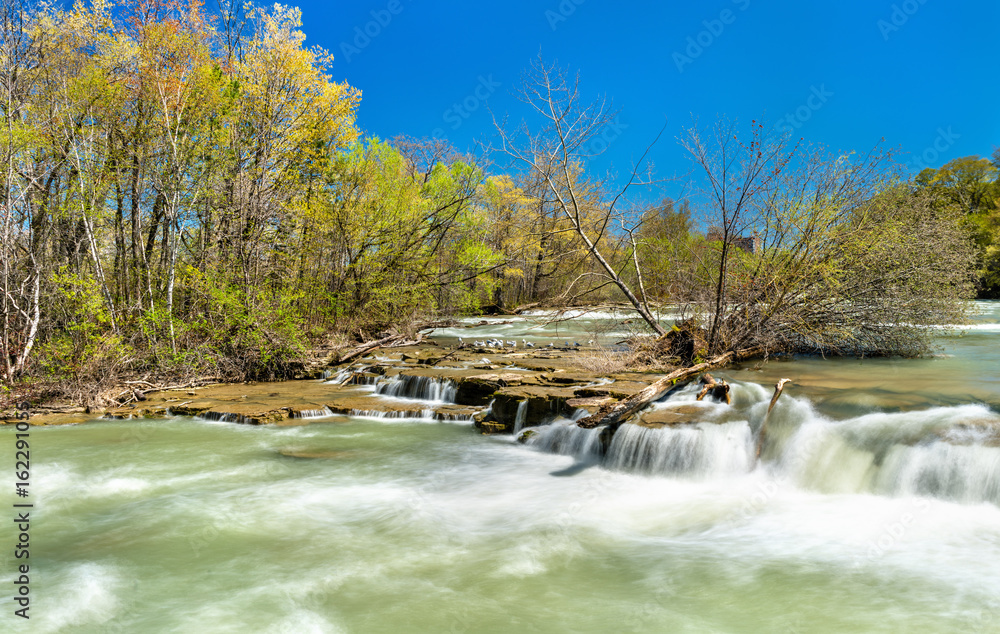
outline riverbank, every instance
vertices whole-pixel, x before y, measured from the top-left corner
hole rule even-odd
[[[383,417],[409,417],[475,421],[488,433],[512,432],[517,423],[517,405],[526,402],[522,423],[530,427],[558,415],[571,415],[578,409],[594,410],[604,404],[632,396],[663,375],[659,373],[633,372],[600,373],[581,369],[580,358],[595,351],[585,347],[498,349],[465,345],[442,346],[433,342],[373,351],[343,365],[317,364],[309,368],[301,379],[275,382],[218,383],[147,392],[119,407],[89,408],[78,406],[33,407],[32,425],[74,424],[97,418],[112,419],[163,418],[170,416],[187,416],[252,425],[300,425],[332,414]],[[447,400],[431,398],[434,391],[451,390],[455,394]],[[395,401],[376,397],[386,393],[403,397]],[[14,412],[5,412],[4,422],[14,422]],[[492,402],[491,416],[481,415]]]

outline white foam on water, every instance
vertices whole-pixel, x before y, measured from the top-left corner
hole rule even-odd
[[[280,621],[272,624],[265,629],[261,630],[265,634],[339,634],[345,630],[314,612],[300,609],[282,617]]]
[[[721,424],[715,423],[701,423],[673,428],[650,429],[631,424],[624,424],[615,433],[603,464],[609,468],[648,474],[683,474],[693,477],[708,478],[749,472],[754,463],[755,443],[748,424],[742,421]]]
[[[118,615],[122,599],[118,596],[122,585],[120,576],[112,565],[87,562],[71,566],[67,569],[49,572],[45,588],[37,591],[38,595],[33,598],[33,606],[29,612],[31,629],[27,630],[22,626],[7,631],[29,631],[42,633],[67,631],[77,628],[94,628],[98,630]]]

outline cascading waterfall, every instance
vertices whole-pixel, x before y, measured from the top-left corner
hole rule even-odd
[[[551,453],[573,456],[582,461],[598,460],[602,455],[601,437],[607,428],[603,427],[588,429],[577,426],[575,420],[559,419],[548,425],[534,429],[534,434],[526,441],[526,445]]]
[[[818,413],[807,399],[785,395],[768,418],[768,429],[760,466],[804,488],[833,493],[870,493],[891,496],[928,496],[969,503],[990,502],[1000,505],[1000,417],[984,406],[969,405],[896,413],[874,413],[837,422]],[[647,474],[678,475],[696,478],[724,477],[751,471],[756,463],[756,437],[771,395],[760,385],[733,383],[734,406],[695,402],[698,386],[690,386],[653,405],[653,409],[684,406],[702,411],[695,423],[655,428],[623,423],[606,446],[600,439],[604,429],[583,429],[566,420],[539,429],[525,444],[540,450],[588,459],[599,458],[606,468]]]
[[[232,423],[241,424],[257,424],[254,420],[241,414],[213,412],[209,411],[202,414],[197,417],[203,420],[214,422]]]
[[[355,374],[355,371],[350,369],[342,369],[330,378],[330,371],[324,371],[323,378],[326,383],[333,385],[342,385]]]
[[[442,403],[454,403],[457,392],[457,386],[453,381],[426,376],[399,375],[377,382],[375,389],[376,394],[390,397],[412,399]]]
[[[605,466],[616,469],[651,474],[686,474],[704,477],[715,475],[746,473],[752,468],[755,449],[755,445],[749,425],[745,422],[720,423],[701,423],[674,428],[652,429],[630,424],[624,425],[615,433],[605,459]]]
[[[516,413],[513,433],[516,435],[521,432],[524,427],[529,401],[527,400],[523,400],[519,402]]]
[[[370,410],[352,409],[350,413],[351,417],[382,419],[397,420],[404,419],[435,420],[435,409],[407,410],[386,411],[380,410]]]
[[[782,449],[778,463],[781,469],[803,486],[829,492],[867,492],[888,495],[923,495],[964,502],[992,502],[1000,505],[1000,418],[982,405],[965,405],[899,413],[875,413],[842,421],[831,421],[815,415],[801,423]]]
[[[305,419],[322,418],[331,416],[335,413],[329,408],[325,407],[322,409],[314,409],[293,411],[291,415],[292,418],[301,419]]]

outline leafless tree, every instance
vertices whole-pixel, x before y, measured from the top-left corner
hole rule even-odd
[[[592,152],[591,142],[612,124],[616,114],[607,100],[600,99],[588,104],[582,102],[579,77],[570,77],[558,66],[546,63],[538,58],[523,78],[517,97],[532,109],[542,123],[536,130],[526,122],[512,128],[506,120],[494,118],[503,151],[518,163],[542,180],[555,201],[555,206],[568,221],[599,268],[601,278],[618,288],[651,329],[658,334],[664,334],[665,330],[654,315],[645,293],[636,294],[619,269],[610,261],[602,247],[602,242],[608,242],[612,227],[618,223],[631,236],[620,205],[627,191],[636,184],[649,183],[639,176],[649,148],[632,169],[627,184],[615,193],[604,196],[602,184],[587,186],[582,171]],[[637,271],[637,279],[641,280],[641,272]]]
[[[715,259],[712,293],[705,294],[695,281],[686,293],[710,322],[706,353],[717,354],[757,347],[772,352],[803,351],[840,354],[916,354],[926,349],[929,324],[962,323],[964,299],[971,294],[970,273],[975,258],[969,241],[956,220],[935,212],[927,196],[899,184],[899,173],[891,153],[876,148],[864,155],[830,155],[824,149],[789,147],[784,139],[768,140],[759,123],[754,123],[748,144],[740,142],[733,124],[718,125],[709,137],[690,130],[684,143],[705,175],[709,217],[720,226],[720,244],[705,245]],[[755,241],[739,240],[750,232]]]

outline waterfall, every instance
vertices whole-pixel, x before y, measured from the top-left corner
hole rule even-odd
[[[744,422],[710,423],[653,429],[631,424],[622,425],[614,436],[605,458],[605,465],[614,469],[651,474],[685,474],[703,477],[715,475],[746,473],[750,471],[754,461],[755,443],[748,424]]]
[[[291,418],[302,419],[322,418],[332,416],[333,412],[327,406],[322,409],[312,409],[293,411],[291,413]]]
[[[529,402],[527,399],[519,402],[516,413],[513,432],[516,436],[524,427]]]
[[[942,442],[937,442],[926,446],[906,447],[894,447],[886,457],[872,488],[879,493],[902,495],[921,495],[971,503],[985,501],[1000,505],[1000,448],[977,445],[958,446]]]
[[[354,375],[354,371],[350,369],[342,369],[335,374],[332,378],[329,378],[330,374],[329,371],[324,371],[323,376],[326,383],[333,385],[341,385],[343,384]]]
[[[402,419],[431,420],[435,420],[435,410],[431,409],[386,411],[380,410],[370,410],[352,409],[349,416],[353,417],[398,420]]]
[[[397,375],[397,376],[379,381],[376,385],[375,394],[391,397],[412,399],[442,403],[454,403],[457,392],[457,385],[451,380],[425,376]]]
[[[587,429],[577,426],[574,420],[561,419],[545,426],[533,429],[535,433],[526,441],[527,445],[547,452],[573,456],[581,460],[591,460],[600,458],[602,453],[601,436],[606,427]]]
[[[830,421],[816,415],[802,422],[783,448],[778,463],[781,469],[802,486],[828,492],[864,492],[888,495],[923,495],[964,502],[1000,502],[1000,419],[984,406],[966,405],[898,413],[876,413],[841,421]]]
[[[203,420],[215,422],[231,423],[251,425],[260,424],[252,418],[240,414],[209,411],[201,414],[196,417]]]
[[[760,466],[799,487],[827,493],[927,496],[967,503],[989,502],[1000,506],[1000,417],[983,405],[940,407],[917,411],[886,413],[878,412],[838,421],[818,413],[808,399],[785,395],[769,417]],[[608,443],[602,440],[603,429],[583,429],[564,419],[539,429],[525,444],[539,450],[585,458],[598,457],[605,468],[638,473],[701,479],[747,473],[755,467],[757,433],[764,418],[770,394],[760,385],[733,383],[733,406],[695,401],[698,386],[688,386],[650,409],[686,408],[696,422],[655,428],[629,423],[621,425]]]

